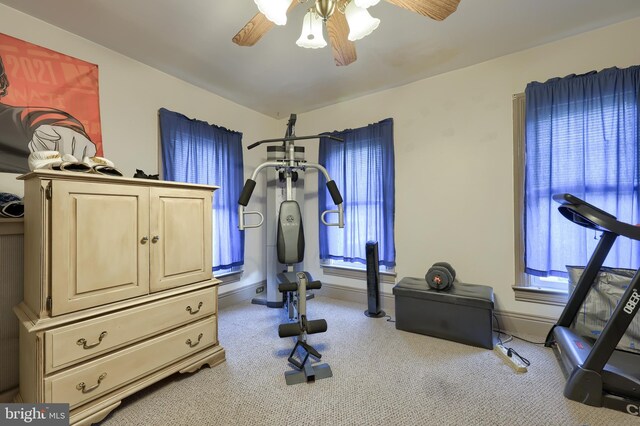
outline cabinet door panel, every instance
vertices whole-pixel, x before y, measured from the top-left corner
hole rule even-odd
[[[151,188],[151,250],[150,287],[151,292],[211,279],[212,275],[211,233],[212,195],[210,191],[199,191],[168,188]]]
[[[110,185],[93,185],[88,183],[59,181],[53,182],[51,241],[53,316],[146,294],[149,290],[148,262],[150,245],[142,240],[148,236],[148,188]]]

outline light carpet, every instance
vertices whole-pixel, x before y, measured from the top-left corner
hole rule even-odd
[[[291,369],[287,357],[294,344],[293,338],[279,339],[276,326],[287,318],[285,310],[244,303],[221,309],[219,319],[219,340],[226,351],[227,361],[212,369],[206,367],[193,374],[174,375],[128,398],[101,423],[105,426],[135,425],[446,425],[640,425],[640,419],[610,409],[589,407],[566,399],[562,394],[565,379],[551,349],[515,340],[508,344],[531,361],[528,373],[517,374],[492,351],[422,335],[396,330],[395,324],[384,319],[370,319],[363,314],[365,305],[317,296],[307,304],[310,319],[326,318],[328,325],[328,332],[309,336],[308,342],[322,353],[322,360],[331,366],[333,377],[310,383],[286,386],[284,372]]]

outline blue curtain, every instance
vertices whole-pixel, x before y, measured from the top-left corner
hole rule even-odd
[[[198,120],[188,118],[181,114],[163,108],[159,110],[164,179],[174,181],[213,185],[221,187],[214,192],[212,209],[213,219],[213,271],[236,267],[244,264],[244,234],[238,230],[237,203],[243,182],[242,134]]]
[[[324,165],[332,179],[336,182],[344,200],[345,228],[327,227],[321,224],[319,235],[321,260],[334,259],[350,262],[366,263],[365,245],[367,241],[378,241],[380,266],[395,267],[394,219],[395,207],[395,182],[393,128],[393,120],[391,118],[361,128],[333,132],[329,134],[344,139],[344,143],[325,138],[320,139],[319,162]],[[331,197],[327,190],[325,178],[320,174],[319,181],[319,212],[335,208]]]
[[[612,68],[597,72],[552,79],[544,83],[534,82],[528,85],[525,92],[526,101],[525,238],[525,273],[541,276],[567,276],[565,265],[585,265],[598,243],[599,234],[568,221],[557,210],[558,204],[552,200],[552,195],[558,193],[570,193],[616,216],[619,220],[634,224],[640,223],[638,207],[639,155],[639,137],[640,65],[625,69]],[[638,244],[620,236],[604,264],[611,267],[636,268],[640,265]]]

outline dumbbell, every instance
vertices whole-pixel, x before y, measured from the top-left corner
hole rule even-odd
[[[440,291],[449,289],[452,286],[455,279],[456,273],[452,266],[446,262],[437,262],[426,272],[425,279],[428,285],[433,289]]]

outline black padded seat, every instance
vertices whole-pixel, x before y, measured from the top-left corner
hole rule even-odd
[[[298,272],[292,271],[290,272],[284,272],[277,274],[278,284],[290,284],[295,283],[296,285],[298,281],[297,276]],[[304,271],[300,271],[305,274],[308,282],[314,281],[312,277],[309,272]]]

